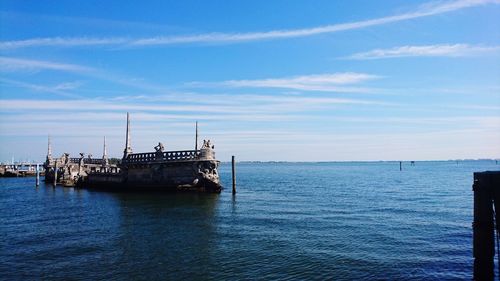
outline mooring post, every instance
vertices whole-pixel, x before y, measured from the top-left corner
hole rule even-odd
[[[39,164],[36,164],[36,187],[40,186],[39,185],[40,178],[39,177]]]
[[[399,170],[402,171],[402,161],[400,161],[399,164]]]
[[[493,280],[494,276],[494,258],[495,250],[494,233],[493,210],[493,181],[491,180],[489,172],[483,172],[479,173],[474,173],[474,182],[473,186],[474,198],[474,204],[473,239],[474,274],[474,280]]]
[[[235,194],[236,192],[236,182],[235,165],[235,156],[232,156],[232,193]]]
[[[54,170],[54,174],[53,187],[56,187],[57,181],[57,160],[55,161]]]

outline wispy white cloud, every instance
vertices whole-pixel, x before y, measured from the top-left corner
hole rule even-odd
[[[373,89],[352,86],[352,85],[380,78],[380,76],[363,73],[345,72],[347,73],[334,73],[296,76],[280,78],[249,80],[231,80],[219,82],[190,82],[185,85],[195,87],[211,87],[218,86],[238,88],[279,88],[306,91],[321,91],[355,93],[363,93],[372,92]],[[0,57],[0,71],[7,72],[52,70],[76,73],[80,75],[87,76],[119,84],[147,90],[151,92],[167,92],[171,90],[163,86],[149,83],[141,79],[136,79],[124,77],[98,69],[80,65],[40,60],[36,60],[7,57]],[[21,87],[42,90],[52,88],[44,85],[39,86],[23,82],[8,80],[3,81]],[[73,87],[76,85],[61,84],[59,88],[52,90],[68,90],[68,87]]]
[[[420,116],[416,117],[345,117],[333,117],[330,119],[344,122],[370,124],[377,123],[383,125],[389,125],[402,124],[407,125],[420,124],[429,126],[433,126],[441,128],[441,125],[445,125],[449,126],[458,123],[456,122],[475,124],[481,124],[484,128],[486,124],[492,127],[500,128],[500,116],[455,116],[424,117]]]
[[[494,142],[498,140],[499,116],[481,113],[471,116],[438,113],[433,115],[403,117],[396,115],[367,116],[356,112],[349,114],[310,115],[318,108],[329,110],[338,106],[358,106],[371,109],[376,106],[387,106],[368,99],[339,99],[321,95],[236,95],[213,95],[189,93],[186,98],[177,103],[172,103],[173,96],[130,99],[124,97],[120,100],[109,98],[66,100],[52,100],[0,99],[0,114],[4,122],[0,122],[0,136],[15,145],[13,139],[23,136],[38,137],[37,147],[30,147],[30,156],[39,155],[42,160],[46,133],[57,136],[54,141],[60,141],[55,147],[59,153],[100,152],[101,136],[110,137],[110,154],[119,156],[123,147],[123,140],[125,111],[132,111],[134,147],[135,151],[150,151],[155,140],[167,140],[169,149],[186,149],[186,140],[191,139],[194,120],[202,120],[202,134],[214,140],[220,160],[242,150],[241,159],[254,160],[267,160],[268,152],[274,160],[351,160],[355,157],[366,157],[371,154],[374,159],[404,159],[408,150],[421,147],[424,139],[433,153],[427,153],[423,158],[446,156],[442,149],[450,149],[449,143],[455,144],[460,139],[460,145],[454,145],[453,149],[464,149],[464,144],[485,147],[483,155],[491,155]],[[400,154],[393,156],[377,153],[389,144]],[[291,151],[307,151],[303,154],[272,154],[273,150],[282,151],[284,147]],[[335,149],[335,153],[324,155],[316,151]],[[294,126],[295,122],[307,122],[311,127]],[[315,124],[331,124],[321,129],[315,128]],[[6,145],[0,153],[10,156]],[[222,104],[214,104],[212,100],[222,100]],[[478,150],[471,147],[472,155]],[[311,153],[325,157],[319,159]],[[450,130],[462,130],[454,134]],[[304,148],[304,143],[312,144]],[[449,131],[442,131],[443,126]],[[366,153],[359,153],[360,148]]]
[[[239,159],[250,160],[279,160],[308,161],[404,159],[413,160],[446,159],[450,158],[450,152],[459,153],[457,158],[495,157],[500,152],[496,144],[500,136],[498,117],[479,116],[463,117],[458,116],[461,126],[444,129],[440,126],[434,126],[435,122],[447,124],[456,123],[453,116],[446,117],[429,117],[419,126],[414,125],[420,121],[420,117],[396,119],[386,117],[361,119],[330,118],[322,122],[331,122],[333,127],[322,130],[315,128],[298,128],[292,127],[243,129],[239,126],[227,126],[227,122],[217,122],[209,118],[202,126],[202,134],[215,141],[219,160],[227,159],[237,151],[241,154]],[[124,113],[112,113],[76,112],[70,115],[65,112],[51,111],[52,114],[23,113],[15,116],[6,116],[8,122],[0,123],[0,135],[14,145],[20,136],[29,136],[37,139],[36,145],[25,148],[22,152],[29,150],[28,156],[38,155],[43,160],[46,144],[46,136],[48,132],[55,137],[53,143],[57,154],[64,152],[75,154],[82,151],[100,155],[103,134],[110,138],[108,143],[111,155],[120,156],[124,143]],[[187,140],[191,140],[193,135],[193,120],[198,119],[197,115],[188,116],[192,119],[174,119],[168,114],[132,113],[132,131],[134,151],[151,151],[157,140],[166,140],[169,150],[186,149]],[[278,114],[272,120],[262,119],[261,122],[280,124],[284,123]],[[235,118],[238,123],[248,121],[257,116],[242,115]],[[333,124],[346,123],[357,129],[348,131]],[[394,122],[400,122],[407,130],[394,130]],[[374,130],[373,121],[386,125],[384,130],[378,127]],[[408,151],[422,149],[421,154],[408,155]],[[389,146],[390,153],[379,153]],[[6,150],[4,154],[11,156],[10,151]]]
[[[193,82],[186,84],[189,86],[219,86],[245,88],[279,88],[306,91],[318,91],[341,92],[370,92],[373,90],[366,88],[349,86],[345,86],[359,83],[380,78],[379,76],[361,73],[346,72],[348,73],[338,73],[322,74],[308,75],[266,79],[246,80],[231,80],[219,82],[206,83],[200,82]]]
[[[173,102],[178,103],[194,104],[215,105],[233,106],[237,104],[267,104],[286,103],[313,104],[355,104],[386,105],[396,105],[392,103],[363,99],[355,99],[324,97],[314,97],[288,94],[276,95],[250,94],[238,94],[236,95],[231,93],[221,94],[210,94],[190,92],[184,92],[182,93],[163,95],[152,95],[124,96],[109,98],[109,102],[130,102],[134,103],[138,102],[161,103],[169,103]]]
[[[115,124],[122,125],[125,116],[125,111],[114,112],[94,111],[83,110],[79,111],[74,111],[71,115],[66,111],[63,110],[59,111],[53,111],[49,114],[21,113],[17,114],[7,115],[2,119],[6,122],[2,126],[12,128],[12,134],[16,135],[15,124],[23,124],[28,127],[39,126],[46,128],[50,128],[49,124],[56,123],[69,126],[72,124],[76,125],[97,126],[109,124]],[[228,115],[222,115],[202,113],[180,113],[172,112],[168,113],[154,112],[139,112],[133,111],[132,118],[134,122],[140,122],[142,128],[154,128],[158,129],[158,124],[188,124],[192,124],[196,120],[203,121],[218,122],[226,120]],[[278,113],[257,115],[245,113],[231,115],[231,121],[253,122],[299,120],[302,116],[300,115],[283,115]],[[80,132],[84,135],[86,131]]]
[[[0,49],[14,49],[30,47],[44,47],[48,46],[69,47],[101,46],[116,45],[126,44],[131,39],[114,37],[115,38],[101,38],[79,37],[70,38],[58,37],[53,37],[49,38],[36,38],[24,40],[10,41],[4,41],[0,42]]]
[[[271,79],[243,80],[231,80],[213,83],[195,82],[188,83],[187,85],[196,87],[209,86],[209,87],[218,86],[245,88],[280,88],[307,91],[360,92],[369,92],[373,90],[359,87],[346,86],[380,78],[376,75],[361,73],[347,72],[345,73],[335,73],[308,75]],[[120,77],[114,74],[86,66],[48,61],[26,59],[7,57],[0,57],[0,71],[7,72],[53,70],[71,72],[120,84],[145,89],[152,91],[167,91],[168,89],[164,87],[146,82],[140,79],[135,79]],[[35,89],[36,85],[29,84],[21,82],[3,80],[6,82],[18,86]],[[60,87],[52,90],[66,90],[76,85],[61,84]],[[47,89],[53,87],[48,87],[40,85],[37,90]]]
[[[90,72],[95,70],[89,67],[79,65],[62,63],[46,61],[26,59],[6,57],[0,57],[0,71],[8,72],[15,71],[28,71],[49,70],[53,70],[73,72]]]
[[[416,10],[396,15],[366,20],[354,22],[328,25],[309,28],[281,30],[274,30],[262,32],[236,33],[208,33],[191,35],[163,36],[136,39],[126,38],[92,38],[88,37],[66,38],[59,37],[51,38],[36,38],[24,40],[0,42],[0,49],[12,49],[29,47],[50,46],[66,47],[83,46],[107,46],[111,45],[118,46],[144,46],[197,43],[210,43],[214,44],[244,42],[277,39],[303,37],[364,28],[413,19],[441,14],[467,8],[489,4],[499,4],[500,0],[455,0],[457,1],[435,2],[430,2],[420,6]]]
[[[450,105],[449,108],[468,109],[485,111],[483,110],[490,110],[500,112],[500,105]]]
[[[56,90],[73,90],[79,88],[82,84],[82,83],[77,81],[75,82],[68,82],[60,83],[56,85],[55,84],[52,88]]]
[[[306,122],[312,118],[310,112],[318,112],[318,110],[330,110],[340,107],[363,107],[367,108],[392,106],[383,102],[360,99],[345,99],[325,97],[319,97],[247,95],[235,96],[230,94],[216,95],[197,94],[189,93],[188,103],[183,99],[174,103],[170,102],[172,97],[153,99],[126,99],[118,100],[107,98],[61,100],[27,99],[0,99],[0,114],[4,122],[0,122],[0,135],[5,136],[36,135],[43,135],[48,133],[71,137],[80,136],[85,137],[99,135],[122,135],[123,129],[124,112],[130,111],[135,124],[140,123],[134,130],[142,141],[158,138],[160,134],[166,135],[170,138],[181,131],[168,129],[172,124],[185,123],[183,130],[196,120],[214,125],[219,129],[226,130],[234,126],[241,128],[243,124],[268,124],[272,122],[282,124],[293,122]],[[220,104],[212,103],[213,100],[225,101]],[[186,142],[180,141],[180,145]]]
[[[0,11],[0,17],[11,26],[25,22],[27,18],[34,22],[41,23],[54,26],[63,25],[71,29],[75,27],[89,30],[106,31],[104,32],[115,31],[130,33],[132,31],[142,32],[161,31],[180,31],[177,26],[137,21],[109,19],[105,18],[80,17],[70,16],[63,16],[51,14],[39,14],[8,11]]]
[[[393,106],[393,104],[365,99],[353,99],[322,97],[274,96],[254,95],[244,95],[240,96],[228,95],[210,95],[209,102],[205,102],[207,95],[203,94],[195,95],[191,94],[191,102],[172,103],[167,99],[158,102],[153,99],[136,100],[132,99],[129,100],[125,99],[118,101],[114,99],[103,98],[67,100],[43,100],[21,99],[4,99],[0,100],[0,112],[14,112],[27,110],[67,112],[66,111],[76,112],[87,111],[90,109],[94,112],[123,112],[128,111],[156,113],[160,112],[164,114],[170,113],[185,114],[223,114],[217,118],[224,118],[224,114],[268,114],[273,113],[288,114],[291,112],[301,112],[313,109],[326,108],[333,106],[351,105],[364,106]],[[210,100],[231,101],[218,104],[210,102]]]
[[[10,57],[0,57],[0,72],[24,72],[55,71],[59,71],[72,73],[118,84],[150,91],[151,92],[166,92],[170,91],[167,87],[148,82],[144,79],[124,76],[101,69],[75,64],[42,60],[38,60]],[[21,86],[26,83],[23,82],[15,83],[14,82],[10,84]],[[40,87],[45,87],[44,85],[40,85]],[[63,86],[68,87],[68,85],[60,85]]]
[[[76,94],[67,91],[73,90],[79,87],[82,84],[78,82],[72,82],[62,83],[54,85],[40,85],[19,81],[8,79],[0,78],[0,84],[6,84],[22,88],[27,89],[34,92],[40,92],[51,93],[60,96],[70,98],[83,98]]]
[[[378,18],[355,22],[329,25],[310,28],[286,30],[276,30],[264,32],[242,33],[213,33],[185,36],[178,36],[156,37],[136,40],[129,43],[132,45],[162,45],[188,43],[224,43],[265,40],[273,39],[303,37],[363,28],[423,17],[435,15],[450,12],[461,9],[482,5],[493,3],[498,4],[500,1],[496,0],[457,0],[459,1],[437,2],[431,2],[423,5],[414,11],[397,15]]]
[[[115,111],[122,111],[120,112],[131,111],[160,112],[180,112],[184,113],[191,112],[228,113],[247,113],[240,110],[242,109],[235,109],[229,106],[218,106],[218,107],[202,105],[191,105],[187,104],[177,105],[142,103],[135,102],[131,103],[124,102],[120,103],[102,99],[89,99],[67,100],[23,100],[5,99],[1,101],[0,110],[5,111],[15,111],[23,109],[28,110],[48,110],[71,111],[79,111],[86,110],[90,108],[95,112],[100,111],[104,111],[108,112]]]
[[[476,56],[488,54],[500,54],[500,46],[478,46],[466,44],[439,44],[435,45],[409,46],[403,46],[386,49],[377,49],[366,52],[357,53],[347,57],[349,59],[363,60],[404,57],[457,57]]]

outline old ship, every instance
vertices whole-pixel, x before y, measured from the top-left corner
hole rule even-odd
[[[220,161],[216,160],[214,147],[209,140],[203,142],[202,148],[198,149],[198,129],[196,125],[195,150],[165,151],[161,142],[156,146],[154,152],[138,153],[132,153],[130,131],[130,117],[127,112],[126,142],[123,156],[119,165],[110,165],[107,156],[105,143],[102,159],[85,158],[82,153],[80,158],[69,158],[69,154],[64,154],[62,158],[52,159],[50,152],[50,141],[45,167],[46,181],[58,183],[65,185],[97,189],[109,189],[121,191],[183,191],[220,192],[222,188],[219,177],[218,168]]]

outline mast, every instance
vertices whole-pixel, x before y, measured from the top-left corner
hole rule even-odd
[[[103,154],[103,158],[102,161],[103,159],[102,165],[105,167],[107,167],[109,164],[107,153],[106,140],[106,136],[104,136]]]
[[[52,158],[51,140],[50,135],[48,135],[48,145],[47,156],[47,160],[51,160]]]
[[[128,155],[132,153],[130,135],[130,119],[128,111],[127,113],[127,119],[126,136],[126,145],[124,151],[124,155],[123,157],[124,159],[127,158]]]
[[[195,151],[199,150],[198,149],[198,121],[196,121],[196,129],[195,144]]]
[[[107,153],[106,140],[106,136],[104,136],[104,140],[103,151],[103,159],[106,159],[107,157]]]

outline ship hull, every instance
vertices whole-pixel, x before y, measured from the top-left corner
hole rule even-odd
[[[183,191],[212,192],[219,193],[222,188],[220,184],[217,169],[219,162],[215,160],[209,160],[195,161],[189,161],[155,162],[131,164],[122,167],[120,173],[90,173],[80,186],[87,188],[98,189],[104,189],[122,191],[161,191],[172,192]]]

